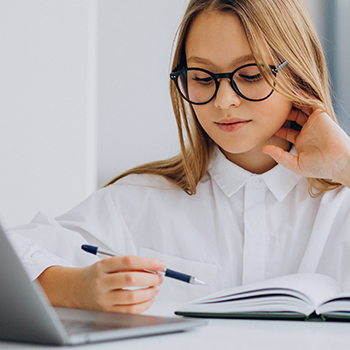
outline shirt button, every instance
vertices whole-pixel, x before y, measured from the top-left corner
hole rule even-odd
[[[259,180],[261,179],[255,178],[251,180],[253,181],[251,182],[254,187],[258,187],[259,186],[261,181]]]

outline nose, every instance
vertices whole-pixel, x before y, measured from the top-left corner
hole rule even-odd
[[[219,88],[215,97],[214,101],[214,105],[219,109],[227,109],[231,107],[236,107],[240,105],[241,103],[241,99],[239,95],[234,91],[232,87],[229,79],[224,78],[220,80]]]

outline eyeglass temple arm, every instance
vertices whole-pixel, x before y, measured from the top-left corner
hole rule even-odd
[[[288,64],[288,63],[289,62],[285,61],[283,62],[279,65],[276,67],[276,74],[279,70],[280,71],[285,68]]]

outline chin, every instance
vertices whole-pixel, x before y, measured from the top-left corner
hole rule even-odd
[[[254,149],[254,147],[249,147],[242,145],[229,146],[221,145],[219,144],[220,149],[224,152],[237,155],[246,153]]]

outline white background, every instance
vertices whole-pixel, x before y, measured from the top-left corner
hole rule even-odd
[[[0,103],[1,109],[0,136],[0,219],[6,227],[29,222],[39,209],[55,216],[67,211],[120,172],[138,164],[175,155],[178,151],[177,134],[168,90],[172,43],[174,34],[189,0],[0,0]],[[308,0],[317,23],[322,27],[323,15],[321,3],[327,0]]]
[[[145,162],[167,158],[178,153],[177,133],[175,120],[173,116],[169,91],[172,45],[175,34],[189,0],[109,0],[99,1],[98,22],[99,33],[98,52],[98,122],[99,126],[98,137],[98,185],[104,184],[122,171]]]
[[[0,216],[5,225],[9,226],[29,221],[40,208],[54,215],[74,205],[86,196],[87,192],[93,190],[95,166],[95,159],[93,155],[95,151],[94,137],[88,134],[88,130],[94,130],[90,124],[94,121],[94,103],[93,80],[95,49],[92,45],[95,37],[90,33],[94,25],[92,2],[84,0],[52,0],[48,1],[36,0],[1,0],[0,5],[0,106],[1,110],[0,141],[1,180],[0,185]]]

